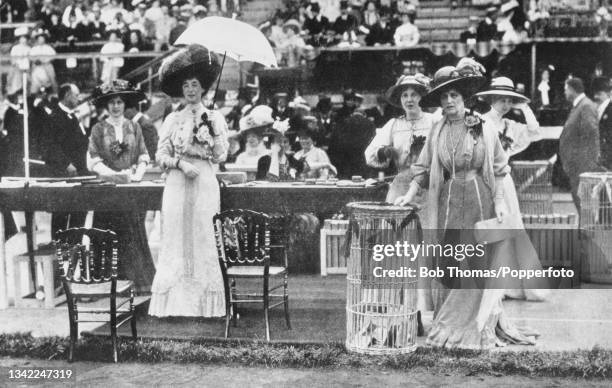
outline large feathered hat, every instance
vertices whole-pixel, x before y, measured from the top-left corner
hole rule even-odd
[[[220,66],[219,61],[216,55],[205,47],[197,44],[192,44],[179,50],[168,58],[163,62],[159,72],[160,82],[160,87],[162,91],[172,97],[183,97],[182,84],[187,79],[194,78],[198,79],[203,89],[208,90],[220,74]]]
[[[421,99],[420,103],[421,107],[427,108],[440,106],[440,97],[441,93],[450,89],[455,89],[459,91],[465,100],[471,97],[487,81],[483,75],[485,69],[481,64],[470,58],[462,58],[456,66],[444,66],[435,73],[432,83],[432,88],[428,94]]]

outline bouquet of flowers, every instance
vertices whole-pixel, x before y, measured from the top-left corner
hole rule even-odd
[[[216,135],[213,129],[213,125],[212,120],[211,121],[205,111],[201,116],[201,122],[198,126],[193,128],[193,143],[202,145],[206,144],[210,144],[209,140]],[[201,128],[205,127],[208,131],[202,131]]]
[[[426,140],[426,136],[421,135],[417,136],[418,135],[413,135],[412,139],[411,148],[411,153],[414,154],[419,154],[422,149],[424,145]]]

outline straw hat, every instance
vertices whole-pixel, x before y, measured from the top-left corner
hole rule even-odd
[[[396,84],[388,89],[386,93],[386,98],[389,103],[397,107],[401,107],[401,95],[403,91],[409,88],[413,88],[422,96],[426,95],[429,90],[429,84],[431,80],[427,77],[419,73],[412,75],[406,75],[402,76],[397,80]]]
[[[283,29],[288,28],[292,28],[296,34],[299,34],[301,27],[298,21],[294,19],[288,19],[283,25]]]
[[[121,97],[128,106],[136,107],[140,101],[145,100],[146,96],[141,91],[134,89],[129,81],[118,79],[108,84],[103,84],[97,87],[92,94],[91,98],[94,104],[98,106],[103,106],[107,104],[109,100],[115,97]]]
[[[503,14],[512,10],[518,7],[519,7],[519,3],[515,0],[512,0],[508,2],[501,5],[500,12]]]
[[[18,37],[26,36],[26,38],[29,34],[28,28],[26,27],[19,27],[15,29],[13,34],[15,38],[20,38]]]
[[[444,66],[435,73],[432,83],[432,88],[427,95],[422,98],[420,102],[421,107],[427,108],[440,106],[440,97],[441,93],[452,88],[458,90],[462,95],[465,100],[474,95],[485,82],[486,80],[482,74],[486,71],[483,66],[471,58],[462,58],[456,66]]]
[[[487,98],[496,96],[507,97],[512,97],[516,103],[529,102],[528,98],[521,94],[516,92],[515,86],[513,82],[510,78],[504,77],[495,77],[491,82],[489,89],[478,93],[475,96]]]
[[[220,74],[221,69],[216,55],[203,46],[197,44],[193,44],[179,50],[164,61],[161,66],[159,74],[160,80],[160,87],[162,91],[172,97],[183,97],[182,84],[184,80],[192,78],[197,78],[200,82],[203,89],[208,90]]]

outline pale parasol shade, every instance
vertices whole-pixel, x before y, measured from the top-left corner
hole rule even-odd
[[[268,67],[277,67],[276,57],[272,48],[267,39],[260,30],[253,26],[240,21],[224,17],[212,16],[195,22],[184,31],[174,43],[174,46],[194,44],[199,44],[204,46],[210,50],[221,55],[225,55],[238,61],[246,61],[259,63]]]

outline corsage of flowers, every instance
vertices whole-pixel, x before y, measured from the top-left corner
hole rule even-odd
[[[510,137],[506,135],[508,127],[506,123],[506,125],[504,129],[504,131],[499,133],[499,138],[502,146],[505,151],[506,151],[511,148],[512,142],[513,144],[513,139]]]
[[[201,122],[198,126],[193,128],[193,143],[202,145],[209,144],[209,139],[215,136],[215,133],[213,129],[213,124],[211,119],[210,121],[206,111],[201,116]],[[204,132],[200,131],[201,127],[206,127],[208,131]]]
[[[484,121],[481,116],[476,113],[472,110],[468,113],[466,113],[464,121],[469,133],[471,134],[475,141],[482,135],[483,131],[482,123]]]
[[[127,150],[128,146],[128,144],[124,142],[120,142],[116,140],[110,144],[110,150],[113,155],[118,158],[119,157]]]
[[[422,150],[426,140],[426,136],[420,135],[421,136],[413,135],[412,140],[411,147],[411,153],[421,152],[419,151]]]

